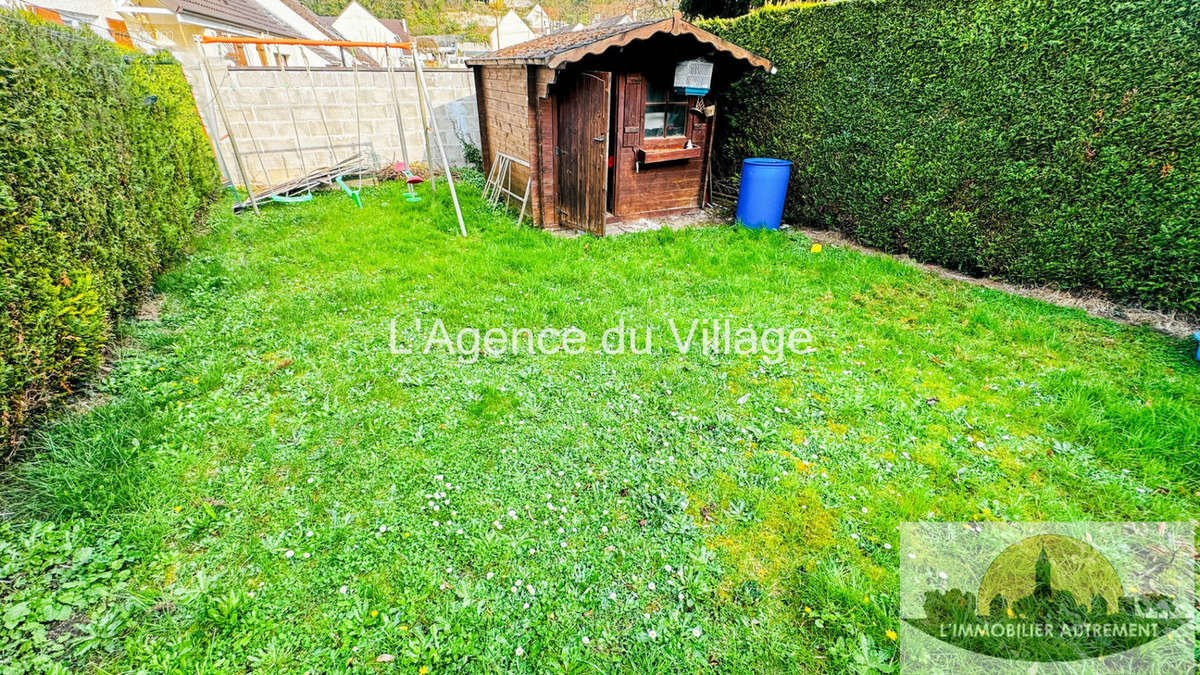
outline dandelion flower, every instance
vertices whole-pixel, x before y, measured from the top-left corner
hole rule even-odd
[[[888,629],[885,634],[891,641],[896,641],[899,635],[893,630]]]
[[[810,248],[810,252],[815,253],[820,253],[822,250],[822,245],[820,244],[813,244]]]

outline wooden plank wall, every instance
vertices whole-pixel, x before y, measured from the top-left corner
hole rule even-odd
[[[496,153],[503,153],[525,161],[531,161],[531,142],[532,114],[528,106],[527,68],[523,66],[481,66],[476,80],[481,132],[484,138],[484,148],[485,172],[489,170]],[[513,179],[508,187],[519,195],[523,192],[529,173],[524,167],[513,165]]]

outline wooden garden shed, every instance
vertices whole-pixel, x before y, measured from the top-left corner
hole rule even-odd
[[[769,61],[688,23],[677,13],[669,18],[551,34],[467,60],[474,73],[485,170],[489,170],[500,152],[516,159],[509,188],[521,195],[529,178],[529,211],[539,227],[566,226],[603,236],[607,223],[697,209],[704,203],[712,131],[717,112],[711,95],[754,68],[773,71]]]

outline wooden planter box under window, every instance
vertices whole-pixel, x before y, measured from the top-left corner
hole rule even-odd
[[[648,165],[697,158],[701,157],[703,149],[700,145],[690,148],[638,148],[639,161],[644,164]]]

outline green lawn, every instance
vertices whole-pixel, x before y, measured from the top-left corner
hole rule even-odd
[[[899,523],[917,520],[1133,520],[1195,518],[1200,501],[1200,369],[1187,342],[990,290],[944,281],[889,260],[831,248],[814,253],[801,235],[709,228],[598,239],[558,239],[489,212],[469,185],[461,188],[470,237],[459,238],[447,200],[404,203],[400,185],[365,190],[361,212],[340,193],[235,218],[219,207],[193,255],[158,282],[165,301],[160,320],[135,322],[97,396],[44,429],[5,480],[0,529],[0,665],[41,669],[50,661],[106,671],[242,672],[246,670],[419,672],[524,670],[722,672],[798,670],[835,673],[896,659]],[[771,363],[760,357],[678,352],[666,338],[648,355],[597,354],[599,335],[618,320],[669,337],[667,321],[726,316],[741,324],[808,328],[815,351]],[[403,333],[417,317],[449,328],[577,326],[588,333],[590,351],[573,355],[504,354],[468,364],[448,353],[392,355],[387,325],[395,317]]]

